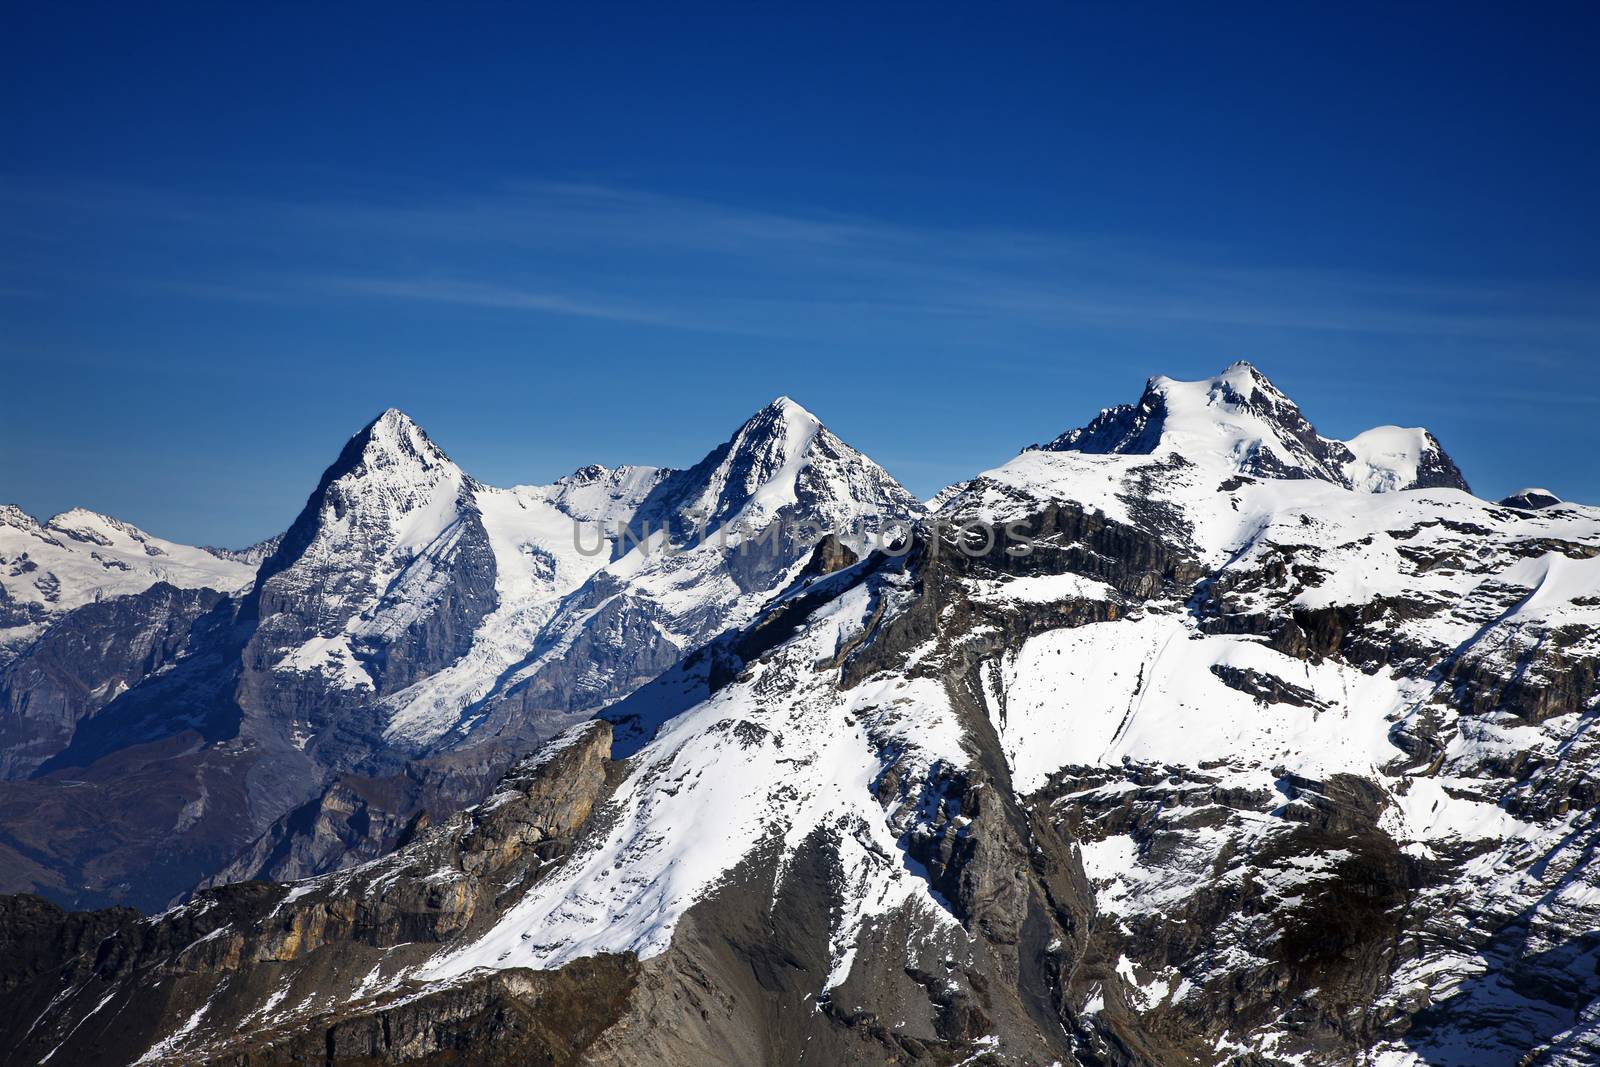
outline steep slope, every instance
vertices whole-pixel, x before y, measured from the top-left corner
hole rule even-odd
[[[58,618],[75,609],[101,600],[140,593],[159,582],[181,589],[213,589],[227,594],[244,588],[255,578],[253,565],[216,556],[209,551],[156,538],[127,523],[80,508],[65,512],[42,523],[12,505],[0,505],[0,666],[11,660]]]
[[[804,1051],[818,1062],[952,1062],[987,1053],[1039,1065],[1061,1059],[1079,1038],[1064,1028],[1059,987],[1076,963],[1086,916],[1085,889],[1060,841],[1030,837],[986,741],[981,704],[945,684],[962,659],[959,638],[907,639],[895,621],[937,624],[929,605],[948,578],[926,545],[902,558],[878,556],[826,578],[807,578],[752,625],[725,638],[669,682],[713,691],[624,765],[595,763],[612,739],[604,724],[580,728],[510,778],[499,794],[386,859],[285,890],[232,886],[117,935],[116,967],[66,966],[25,991],[43,1015],[9,1047],[103,1063],[154,1049],[178,1062],[288,1062],[308,1048],[342,1048],[389,1063],[430,1052],[490,998],[505,1018],[535,1013],[549,983],[582,982],[585,1005],[545,1014],[548,1026],[581,1026],[584,1036],[554,1062],[787,1063]],[[526,831],[525,800],[559,792],[585,796],[591,815],[576,826],[562,816],[556,833]],[[473,1035],[472,1054],[486,1063],[550,1052],[512,1027]],[[84,1015],[96,1003],[105,1016],[161,1020],[130,1033]],[[908,654],[930,665],[915,677],[877,669],[872,660],[903,666]]]
[[[246,653],[251,675],[269,671],[281,686],[289,675],[303,678],[309,693],[298,701],[307,708],[329,702],[338,692],[395,688],[460,654],[475,623],[494,608],[494,559],[474,499],[475,484],[407,417],[392,408],[351,440],[273,554],[264,563],[254,596],[259,626]]]
[[[0,779],[23,778],[68,747],[78,726],[136,685],[173,666],[190,653],[197,623],[226,598],[213,589],[181,589],[162,581],[141,592],[91,602],[61,616],[0,670]]]
[[[1447,488],[1371,494],[1336,488],[1337,478],[1285,476],[1281,440],[1267,466],[1240,467],[1251,446],[1206,453],[1198,441],[1235,441],[1233,412],[1222,408],[1214,432],[1198,426],[1147,451],[1030,453],[976,480],[945,512],[1004,521],[1070,502],[1185,547],[1207,572],[1180,603],[1030,637],[987,667],[994,720],[1018,788],[1065,833],[1081,838],[1085,867],[1096,886],[1105,951],[1141,988],[1134,1001],[1148,1033],[1276,1062],[1339,1063],[1365,1054],[1387,1063],[1590,1062],[1596,1053],[1592,930],[1600,916],[1589,850],[1600,622],[1590,573],[1600,552],[1600,511],[1567,504],[1517,511]]]
[[[0,678],[0,689],[16,707],[4,724],[14,736],[13,768],[34,778],[0,788],[0,847],[16,860],[5,873],[8,888],[37,888],[67,902],[131,901],[155,908],[222,868],[257,836],[349,773],[399,768],[414,751],[394,748],[384,736],[384,697],[467,659],[479,632],[502,609],[519,611],[542,592],[552,603],[583,577],[544,564],[572,540],[563,518],[530,510],[541,492],[491,490],[467,477],[412,421],[391,409],[355,435],[323,477],[300,515],[262,563],[259,583],[236,597],[179,606],[156,585],[142,632],[124,624],[126,614],[92,605],[75,614],[100,613],[40,648],[39,665],[15,665]],[[547,491],[577,509],[595,506],[605,489],[564,483]],[[463,799],[474,799],[516,754],[500,751],[491,767],[470,766],[479,786]],[[56,679],[66,659],[96,678],[83,694]],[[209,553],[195,553],[213,567],[239,566]],[[162,606],[167,628],[153,625]]]
[[[469,710],[480,706],[537,644],[565,599],[606,566],[612,553],[611,542],[670,471],[652,467],[627,466],[613,470],[591,465],[549,486],[521,486],[507,491],[478,486],[474,499],[495,554],[497,607],[480,621],[468,650],[447,668],[385,697],[382,733],[394,745],[418,751],[429,749],[442,741],[458,743],[474,731]],[[529,720],[530,737],[543,738],[562,727]],[[459,728],[455,736],[445,737],[451,726]]]

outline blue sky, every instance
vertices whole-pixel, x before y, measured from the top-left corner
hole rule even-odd
[[[12,5],[0,43],[0,497],[41,515],[83,504],[176,539],[241,545],[286,526],[345,437],[389,404],[408,410],[471,473],[496,484],[549,480],[586,462],[690,464],[776,393],[791,394],[924,496],[1136,395],[1148,374],[1199,377],[1250,358],[1336,437],[1387,421],[1434,428],[1484,496],[1538,483],[1572,498],[1600,501],[1595,427],[1600,418],[1600,77],[1590,54],[1600,17],[1578,5],[1515,13],[1453,4],[1386,8],[936,5],[697,8],[611,7],[591,16],[534,5],[285,5],[255,16],[213,5]]]

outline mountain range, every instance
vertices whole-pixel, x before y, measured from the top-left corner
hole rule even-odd
[[[788,398],[775,399],[689,469],[586,467],[550,485],[492,488],[469,476],[405,415],[390,409],[350,439],[282,536],[238,552],[176,545],[89,511],[39,520],[0,509],[0,890],[0,986],[15,1009],[0,1025],[0,1055],[14,1063],[1155,1064],[1580,1064],[1600,1061],[1600,882],[1592,869],[1600,751],[1589,732],[1600,696],[1600,511],[1535,489],[1484,501],[1429,431],[1380,426],[1345,442],[1325,437],[1257,368],[1241,362],[1197,383],[1152,378],[1142,396],[922,502]]]

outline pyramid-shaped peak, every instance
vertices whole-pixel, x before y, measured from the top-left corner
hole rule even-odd
[[[360,464],[372,469],[387,469],[400,464],[419,465],[425,470],[444,465],[453,465],[446,454],[412,418],[398,408],[389,407],[352,438],[335,466],[349,470]]]
[[[759,427],[775,431],[793,427],[808,433],[821,426],[821,420],[807,409],[786,395],[780,395],[758,411],[745,423],[741,430]]]
[[[411,428],[418,428],[414,420],[402,410],[392,406],[385,409],[370,425],[373,429],[379,429],[385,432],[403,432]]]
[[[803,462],[805,455],[822,430],[822,422],[788,396],[779,396],[745,421],[724,447],[724,454],[719,464],[723,477],[732,476],[741,481],[751,490],[783,469]]]
[[[779,468],[799,463],[817,439],[827,432],[818,418],[787,396],[780,396],[759,410],[743,423],[723,447],[721,463],[725,471],[738,470],[742,477],[764,479],[775,475]]]
[[[370,579],[429,544],[470,506],[470,492],[476,484],[403,412],[391,406],[351,437],[323,475],[276,551],[264,564],[257,587],[274,597],[294,582],[309,589],[315,575],[322,575],[334,587],[363,588]],[[280,575],[304,566],[293,578]]]
[[[389,407],[363,429],[362,433],[370,439],[381,441],[396,441],[418,438],[427,439],[427,435],[422,429],[409,415],[397,408]]]
[[[793,416],[815,419],[814,415],[802,405],[787,395],[779,395],[770,402],[764,410],[780,412]]]
[[[740,425],[733,435],[692,467],[666,475],[635,515],[636,525],[647,521],[656,530],[666,525],[676,530],[705,521],[711,529],[736,519],[753,523],[752,529],[760,529],[785,507],[832,530],[857,513],[894,516],[920,514],[922,505],[875,462],[832,434],[814,414],[788,396],[778,396]]]

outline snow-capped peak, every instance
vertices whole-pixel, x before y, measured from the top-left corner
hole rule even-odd
[[[326,548],[339,544],[368,558],[389,553],[398,553],[397,562],[424,549],[457,519],[468,498],[469,479],[413,420],[392,407],[352,437],[295,524],[297,529],[310,518]]]
[[[1353,489],[1369,492],[1383,492],[1409,488],[1445,487],[1467,489],[1467,485],[1459,470],[1432,433],[1421,427],[1403,427],[1388,425],[1367,430],[1344,443],[1355,457],[1341,466]]]
[[[403,412],[391,406],[352,439],[352,443],[360,442],[362,454],[370,464],[382,467],[413,462],[427,470],[444,465],[454,466],[442,449],[432,441],[419,425]]]
[[[321,496],[323,505],[332,507],[337,518],[350,509],[376,509],[387,512],[402,526],[406,515],[414,511],[424,495],[431,500],[436,494],[431,491],[445,482],[458,492],[466,476],[409,416],[391,407],[351,438],[336,463],[324,474],[324,482],[308,507]]]
[[[771,413],[787,421],[820,425],[820,420],[806,408],[786,395],[780,395],[758,412],[756,418],[764,414]]]
[[[1138,403],[1105,409],[1085,427],[1069,431],[1038,449],[1046,451],[1071,451],[1098,454],[1175,455],[1191,462],[1257,477],[1323,480],[1364,492],[1440,487],[1467,489],[1465,480],[1434,437],[1427,430],[1379,427],[1346,442],[1320,436],[1295,403],[1252,364],[1239,360],[1211,378],[1185,382],[1159,375],[1150,379]]]
[[[1207,380],[1181,381],[1163,376],[1151,377],[1138,404],[1107,409],[1086,427],[1066,433],[1044,447],[1048,450],[1136,454],[1177,454],[1200,464],[1219,462],[1241,473],[1273,477],[1312,477],[1344,482],[1337,463],[1345,457],[1319,436],[1294,403],[1251,364],[1240,361]]]
[[[212,588],[226,593],[249,585],[255,568],[241,562],[219,558],[203,549],[167,541],[113,517],[77,507],[61,513],[42,523],[15,505],[0,505],[0,604],[12,610],[0,614],[0,663],[33,638],[57,615],[96,600],[139,593],[160,581],[183,588]]]
[[[705,523],[711,530],[736,522],[759,529],[785,507],[798,507],[805,517],[828,523],[861,512],[899,515],[920,512],[922,506],[877,464],[833,435],[816,416],[787,396],[779,396],[744,422],[729,439],[692,468],[670,475],[638,515],[656,528],[687,529]]]
[[[459,542],[464,520],[477,514],[472,492],[477,485],[405,414],[391,407],[352,437],[325,474],[273,557],[265,563],[258,587],[263,618],[276,614],[281,618],[263,630],[282,640],[300,644],[277,664],[298,671],[330,671],[345,687],[366,683],[365,675],[355,664],[351,641],[369,632],[397,633],[430,611],[441,594],[440,579]]]

